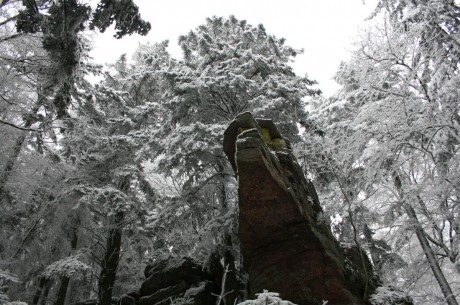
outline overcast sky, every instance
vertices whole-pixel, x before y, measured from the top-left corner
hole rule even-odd
[[[376,6],[376,0],[237,0],[164,0],[160,1],[146,0],[133,0],[139,7],[142,17],[151,23],[152,27],[150,34],[144,37],[135,35],[118,40],[112,37],[113,31],[108,30],[105,34],[98,33],[94,35],[94,50],[90,53],[97,63],[108,63],[113,62],[123,53],[131,55],[139,43],[154,42],[170,40],[170,53],[177,58],[181,58],[181,52],[177,44],[178,37],[185,34],[205,22],[206,17],[235,15],[236,19],[245,19],[249,24],[256,26],[261,23],[265,26],[267,33],[272,34],[279,38],[286,38],[286,44],[295,48],[304,49],[305,53],[297,57],[294,66],[295,72],[300,75],[307,73],[310,78],[318,81],[320,89],[327,95],[331,94],[338,88],[332,78],[341,60],[347,59],[347,50],[351,50],[351,43],[358,33],[358,28],[365,25],[365,19],[369,16]]]

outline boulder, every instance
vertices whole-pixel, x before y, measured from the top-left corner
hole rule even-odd
[[[181,257],[162,260],[156,262],[146,267],[144,273],[147,279],[142,283],[137,304],[140,305],[156,305],[171,304],[171,300],[181,300],[181,304],[196,305],[215,305],[216,301],[216,296],[219,292],[220,284],[215,281],[210,273],[204,270],[200,264],[189,257]]]
[[[216,298],[215,293],[217,288],[218,288],[214,282],[204,281],[198,285],[190,288],[185,292],[184,297],[186,299],[192,301],[192,304],[201,305],[216,305]]]
[[[201,265],[194,261],[188,257],[184,257],[180,258],[176,258],[160,261],[152,265],[147,266],[144,273],[148,276],[141,286],[140,294],[141,296],[150,295],[154,293],[160,289],[174,285],[184,281],[189,285],[196,284],[204,280],[211,279],[210,275],[203,271]]]
[[[186,281],[181,281],[176,284],[170,284],[170,286],[166,286],[165,288],[159,289],[153,293],[149,295],[141,297],[138,303],[140,305],[151,305],[159,303],[165,300],[168,300],[175,297],[185,293],[190,286]]]

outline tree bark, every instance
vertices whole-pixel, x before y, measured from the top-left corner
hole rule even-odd
[[[48,279],[45,285],[45,289],[42,297],[41,300],[40,304],[42,305],[46,305],[46,301],[47,303],[49,293],[52,286],[53,281]]]
[[[36,292],[32,301],[32,305],[37,305],[39,301],[41,296],[42,296],[42,292],[44,287],[47,282],[47,278],[45,277],[40,277],[39,283]]]
[[[60,287],[58,292],[56,301],[55,301],[54,305],[64,305],[67,292],[68,284],[69,286],[70,278],[67,276],[63,276],[61,279]]]
[[[118,212],[114,217],[113,226],[109,231],[107,242],[106,251],[102,263],[102,268],[99,279],[99,305],[110,305],[112,296],[113,287],[116,277],[120,254],[121,245],[122,229],[121,225],[124,218],[124,214],[122,212]]]
[[[7,160],[5,165],[1,173],[0,180],[0,194],[4,192],[4,187],[9,178],[10,175],[13,169],[15,163],[18,157],[21,150],[26,137],[26,132],[22,132],[21,134],[16,141],[13,147],[13,150],[11,154]],[[30,124],[25,124],[25,126],[30,127]]]
[[[57,296],[57,298],[54,305],[64,305],[67,293],[68,287],[70,282],[70,278],[68,276],[64,276],[61,278],[61,282],[59,290]],[[78,240],[77,228],[73,228],[72,236],[71,245],[72,250],[76,250],[77,246]]]
[[[458,305],[458,303],[447,280],[444,275],[442,270],[437,260],[434,252],[429,243],[423,228],[417,216],[415,211],[411,205],[407,202],[402,188],[402,183],[400,177],[395,171],[393,174],[394,184],[397,192],[399,196],[402,201],[403,207],[405,211],[409,218],[410,222],[417,237],[431,269],[440,288],[445,298],[448,305]]]
[[[8,158],[2,171],[0,174],[0,195],[4,194],[4,188],[11,174],[17,159],[21,151],[27,135],[28,131],[23,131],[20,135],[16,140],[11,154]],[[36,115],[40,106],[41,99],[39,99],[39,102],[33,107],[30,115],[31,117]],[[29,119],[25,119],[24,124],[24,128],[28,129],[32,126],[32,121],[29,117]]]
[[[374,240],[372,236],[372,232],[367,223],[364,224],[363,233],[364,237],[368,245],[369,250],[374,267],[374,272],[375,272],[380,276],[382,275],[382,271],[383,263],[377,250]]]

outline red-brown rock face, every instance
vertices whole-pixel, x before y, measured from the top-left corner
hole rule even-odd
[[[288,144],[281,136],[272,122],[268,120],[254,120],[250,113],[244,113],[236,118],[225,132],[224,149],[238,177],[239,183],[239,232],[245,269],[249,275],[249,291],[251,295],[267,290],[280,293],[282,298],[300,305],[322,304],[326,300],[328,305],[366,304],[363,296],[367,280],[368,292],[375,287],[375,279],[371,279],[372,271],[366,256],[364,266],[353,266],[353,261],[364,261],[359,259],[347,259],[339,244],[332,235],[328,225],[322,221],[322,211],[313,185],[307,181],[291,152]],[[355,274],[368,274],[369,279],[363,279]],[[353,281],[350,277],[355,272]]]

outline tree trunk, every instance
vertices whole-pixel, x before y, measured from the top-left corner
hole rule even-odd
[[[22,149],[23,144],[25,141],[28,132],[24,130],[16,140],[11,154],[8,158],[2,171],[0,174],[0,195],[4,194],[4,188],[12,172],[15,163]],[[33,107],[30,115],[31,117],[36,115],[40,106],[40,98],[39,102]],[[24,128],[30,128],[32,124],[32,120],[30,119],[25,119],[24,124]]]
[[[58,292],[56,301],[55,301],[54,305],[64,305],[67,292],[68,284],[69,286],[70,279],[68,276],[64,276],[61,278],[61,282],[60,287]]]
[[[239,283],[237,277],[237,272],[235,264],[235,258],[229,248],[233,248],[230,235],[226,234],[224,238],[224,242],[228,248],[224,251],[224,270],[228,268],[228,272],[226,276],[224,301],[224,305],[231,305],[235,304],[239,296],[240,290]]]
[[[48,298],[49,293],[52,286],[53,281],[49,279],[46,283],[45,285],[45,289],[43,293],[43,295],[40,304],[42,305],[46,305]]]
[[[4,187],[9,178],[10,175],[13,169],[15,163],[18,157],[21,150],[26,137],[27,132],[23,131],[16,141],[13,147],[13,150],[11,154],[8,158],[4,167],[1,173],[0,180],[0,194],[4,192]],[[30,124],[27,124],[27,120],[25,126],[26,128],[30,127]]]
[[[37,305],[39,301],[41,296],[42,296],[42,292],[44,287],[47,282],[47,278],[45,277],[40,277],[40,278],[37,290],[32,301],[32,305]]]
[[[111,303],[112,293],[113,287],[116,277],[120,254],[121,245],[122,229],[121,225],[123,220],[124,216],[122,212],[118,212],[114,217],[113,226],[109,231],[107,242],[106,251],[102,263],[102,268],[99,279],[99,305],[110,305]]]
[[[428,241],[425,233],[422,226],[419,221],[415,211],[411,205],[406,201],[402,187],[402,183],[400,177],[395,171],[393,174],[394,184],[398,194],[402,201],[404,209],[409,218],[410,222],[417,237],[431,269],[440,288],[445,298],[448,305],[458,305],[458,303],[447,280],[444,275],[442,270],[436,258],[435,254]]]
[[[382,271],[383,263],[378,252],[375,242],[372,236],[372,232],[367,223],[364,224],[363,233],[364,237],[368,245],[369,250],[374,267],[374,272],[378,274],[377,275],[381,276],[382,275]]]
[[[57,297],[57,298],[54,305],[64,305],[67,293],[68,287],[70,282],[70,278],[68,276],[64,276],[61,278],[61,282]],[[71,242],[71,246],[72,250],[76,250],[77,246],[78,239],[77,228],[73,228],[72,238]]]

